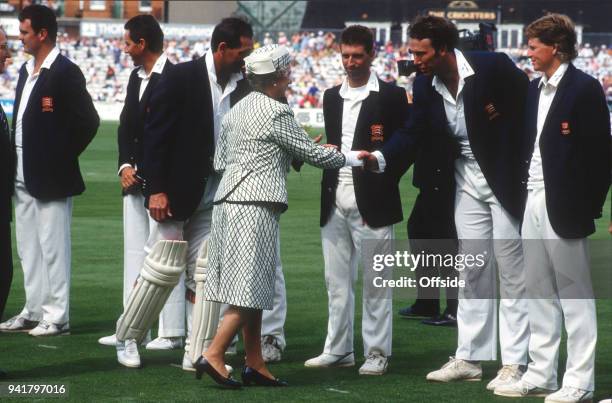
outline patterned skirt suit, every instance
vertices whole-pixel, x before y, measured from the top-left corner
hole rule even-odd
[[[272,310],[276,260],[276,243],[280,214],[287,209],[286,179],[292,159],[297,159],[323,169],[335,169],[345,165],[345,157],[335,150],[315,144],[297,122],[290,107],[273,99],[258,91],[254,91],[233,107],[223,120],[215,155],[215,169],[222,177],[215,199],[212,222],[205,299],[242,307]]]

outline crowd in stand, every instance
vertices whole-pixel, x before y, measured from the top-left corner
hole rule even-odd
[[[338,41],[333,33],[320,31],[316,33],[310,32],[298,33],[288,36],[282,32],[275,35],[265,34],[261,44],[276,43],[287,45],[293,58],[292,75],[292,83],[287,95],[291,107],[308,108],[316,108],[321,107],[324,90],[340,83],[344,74],[338,51]],[[82,69],[87,81],[87,87],[96,102],[123,102],[128,79],[133,66],[128,56],[122,52],[122,39],[84,38],[77,40],[71,39],[64,35],[58,35],[58,45],[63,54],[76,62]],[[612,103],[612,50],[604,45],[591,47],[588,43],[580,47],[578,58],[574,62],[576,67],[597,78],[605,89],[608,102]],[[412,82],[412,78],[398,77],[396,61],[408,57],[408,45],[395,46],[390,43],[379,45],[378,54],[372,66],[382,80],[395,82],[410,91]],[[166,55],[174,63],[186,61],[203,55],[209,47],[210,38],[205,38],[201,41],[171,40],[165,42]],[[26,57],[18,41],[12,41],[13,55],[12,63],[4,74],[0,76],[0,99],[13,98],[19,69]],[[528,50],[524,47],[516,49],[502,49],[532,78],[536,76],[529,60],[526,56]]]

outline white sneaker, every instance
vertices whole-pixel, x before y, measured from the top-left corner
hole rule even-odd
[[[32,321],[20,315],[17,315],[0,324],[0,332],[28,332],[36,327],[40,323],[37,321]]]
[[[182,362],[182,369],[186,371],[195,372],[195,367],[194,367],[188,352],[185,352]],[[230,367],[232,366],[226,364],[225,367],[230,375],[233,371],[233,367]]]
[[[426,377],[428,381],[444,382],[459,381],[480,381],[482,378],[482,368],[480,362],[476,363],[472,363],[468,361],[456,358],[451,356],[446,364],[443,365],[441,369],[428,373]]]
[[[314,358],[305,361],[304,365],[307,367],[323,368],[326,367],[351,367],[355,365],[355,361],[353,351],[344,355],[339,355],[324,353]]]
[[[494,389],[494,394],[496,395],[508,397],[526,397],[530,396],[537,397],[543,397],[547,395],[553,391],[546,389],[540,388],[525,381],[521,379],[516,382],[508,384],[502,384]]]
[[[129,368],[139,368],[141,364],[140,358],[137,345],[136,340],[132,339],[128,339],[123,342],[119,341],[116,345],[118,362],[122,365]]]
[[[98,343],[102,345],[109,346],[116,346],[117,344],[116,334],[111,335],[103,337],[99,339],[98,338]],[[151,340],[150,336],[150,332],[149,331],[141,343],[142,346],[146,346]]]
[[[186,371],[195,372],[195,367],[194,367],[190,357],[190,354],[187,352],[185,352],[183,356],[182,363],[182,369]]]
[[[366,360],[363,365],[359,369],[359,375],[382,375],[386,372],[388,363],[388,358],[380,354],[371,354],[367,356]]]
[[[514,364],[512,365],[503,365],[501,369],[498,372],[496,377],[487,384],[486,389],[491,391],[495,390],[497,386],[512,384],[518,382],[522,377],[524,373],[519,364]]]
[[[113,335],[102,337],[98,339],[98,343],[102,345],[109,346],[115,346],[117,345],[117,341],[116,336],[114,333]]]
[[[269,335],[262,338],[261,344],[262,354],[265,363],[272,362],[277,362],[281,360],[281,349],[278,342],[277,338],[271,335]]]
[[[570,403],[587,402],[591,402],[593,398],[593,393],[594,392],[567,386],[564,386],[559,390],[547,396],[544,401],[546,403]]]
[[[42,336],[66,335],[70,334],[69,323],[59,324],[48,323],[42,319],[36,327],[28,332],[29,335],[37,337]]]
[[[158,337],[147,344],[146,345],[146,350],[168,350],[179,349],[183,347],[183,341],[182,337]]]

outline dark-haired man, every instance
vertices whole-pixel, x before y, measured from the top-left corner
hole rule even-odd
[[[145,243],[149,233],[149,216],[144,205],[144,197],[141,189],[144,119],[150,96],[164,72],[172,67],[163,52],[163,33],[159,24],[152,15],[138,15],[127,21],[124,27],[124,50],[132,59],[136,67],[132,72],[128,82],[126,98],[121,115],[117,136],[119,152],[118,165],[123,197],[124,248],[123,306],[124,305],[135,282],[145,257]],[[99,340],[99,344],[116,346],[116,336],[105,336]],[[167,336],[164,332],[163,321],[160,317],[160,336]],[[184,309],[184,305],[180,305],[179,309]]]
[[[495,258],[499,272],[500,286],[504,298],[499,303],[499,336],[503,366],[496,378],[486,386],[490,390],[500,384],[513,382],[520,377],[527,362],[528,326],[526,303],[523,299],[524,279],[519,223],[523,209],[521,174],[524,165],[517,152],[521,145],[524,104],[528,79],[505,54],[476,52],[463,53],[457,49],[458,35],[455,25],[443,18],[428,16],[418,18],[410,27],[410,48],[416,65],[423,74],[416,79],[413,88],[414,101],[412,114],[401,132],[381,152],[366,153],[370,167],[375,169],[385,161],[389,168],[402,161],[424,141],[454,142],[456,147],[439,147],[440,156],[424,167],[414,181],[424,185],[434,182],[441,173],[436,161],[447,161],[450,152],[455,160],[455,220],[460,255],[484,258],[485,265],[469,265],[460,274],[467,287],[461,290],[457,316],[458,344],[455,356],[439,370],[427,374],[430,381],[482,380],[481,360],[497,360],[498,309],[495,297],[496,281]]]
[[[16,234],[19,254],[24,272],[25,305],[21,313],[0,325],[0,331],[28,331],[31,336],[48,336],[69,333],[69,305],[71,250],[70,230],[72,206],[72,197],[81,194],[85,188],[79,167],[78,158],[93,138],[99,125],[99,119],[85,85],[85,79],[79,67],[60,54],[56,46],[57,22],[53,10],[40,5],[25,7],[19,14],[19,36],[25,51],[34,56],[21,67],[16,91],[13,124],[14,143],[18,159],[15,190]]]
[[[511,397],[544,396],[547,403],[575,403],[593,400],[597,324],[596,309],[592,288],[587,237],[595,231],[594,219],[602,217],[602,209],[610,184],[610,128],[609,113],[601,84],[594,78],[575,68],[571,62],[576,56],[576,34],[573,22],[566,15],[550,14],[533,22],[527,27],[528,53],[535,70],[543,73],[542,77],[531,82],[528,95],[526,131],[528,139],[519,153],[526,164],[527,201],[522,226],[522,232],[527,284],[530,332],[529,355],[531,359],[526,372],[515,384],[497,386],[494,394]],[[560,344],[563,326],[567,333],[567,360],[561,388],[553,393],[558,388],[557,371]]]
[[[362,241],[370,239],[391,241],[394,237],[393,225],[403,219],[398,182],[407,167],[407,163],[378,175],[358,168],[346,168],[324,171],[321,192],[321,215],[320,219],[329,312],[327,336],[323,353],[305,362],[306,367],[354,366],[355,362],[353,350],[354,296],[354,284],[357,278],[357,268],[361,259]],[[405,90],[379,80],[370,68],[375,55],[373,35],[368,28],[356,25],[344,29],[341,38],[341,59],[347,75],[342,84],[325,91],[323,109],[328,143],[335,145],[343,151],[381,149],[389,140],[407,114],[408,105]],[[392,343],[392,300],[389,289],[381,289],[378,293],[364,292],[362,328],[365,361],[358,371],[363,375],[383,375],[386,371]]]
[[[242,74],[243,59],[253,50],[252,27],[240,18],[225,18],[214,28],[211,40],[211,49],[201,58],[176,65],[165,73],[152,93],[146,110],[142,161],[143,191],[151,219],[145,248],[150,251],[159,240],[186,240],[189,245],[187,257],[187,283],[181,281],[170,296],[169,302],[187,299],[187,332],[188,336],[195,295],[194,273],[196,257],[203,240],[209,236],[213,200],[219,180],[213,173],[211,163],[222,118],[250,89]],[[134,367],[141,366],[135,340],[118,340],[118,357],[123,365]],[[177,332],[185,333],[184,315],[175,320]],[[194,370],[187,351],[183,359],[183,369]]]

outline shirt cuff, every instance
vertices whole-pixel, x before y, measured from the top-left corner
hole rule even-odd
[[[121,165],[118,171],[118,176],[121,176],[121,172],[124,168],[128,167],[132,167],[132,165],[127,163],[125,163]]]
[[[346,160],[345,163],[344,167],[363,166],[363,160],[358,159],[357,156],[358,155],[360,151],[350,151],[346,152],[342,152],[344,155]]]
[[[373,154],[371,155],[375,156],[378,162],[378,169],[372,172],[378,173],[382,173],[385,171],[386,165],[386,161],[382,153],[378,150],[375,151],[371,153]]]

